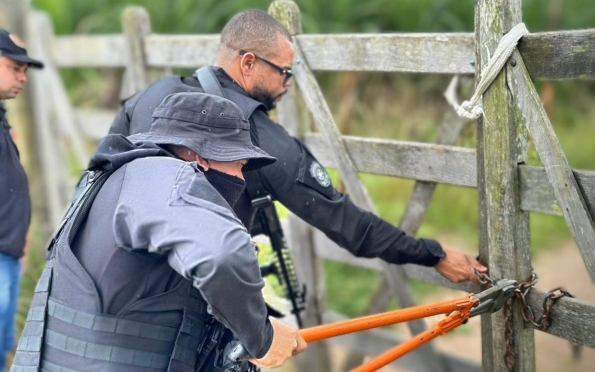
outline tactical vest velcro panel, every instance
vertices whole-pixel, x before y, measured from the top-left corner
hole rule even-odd
[[[111,316],[93,314],[81,312],[54,301],[50,297],[49,302],[43,352],[43,363],[79,371],[91,370],[102,371],[193,371],[196,367],[198,352],[202,347],[202,343],[207,339],[208,325],[212,324],[210,315],[197,313],[189,309],[183,309],[180,327],[175,327],[143,322]]]

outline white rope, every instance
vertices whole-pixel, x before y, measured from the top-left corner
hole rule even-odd
[[[459,116],[474,120],[483,115],[483,110],[480,105],[480,101],[485,90],[490,86],[501,70],[508,59],[512,54],[519,40],[525,35],[529,33],[524,23],[519,23],[508,32],[500,41],[494,54],[489,60],[488,64],[482,72],[480,81],[471,99],[466,101],[459,105],[456,95],[456,86],[458,82],[458,76],[455,76],[452,80],[444,95],[446,99],[455,110]]]

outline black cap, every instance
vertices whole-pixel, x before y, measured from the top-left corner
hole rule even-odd
[[[28,57],[26,49],[16,44],[21,44],[22,46],[22,41],[16,36],[11,34],[7,31],[3,29],[0,29],[0,55],[11,59],[17,61],[29,64],[29,66],[36,68],[43,68],[43,63],[39,61],[32,59]]]
[[[185,146],[203,158],[218,161],[232,161],[248,159],[248,163],[243,167],[244,171],[254,170],[266,165],[272,164],[277,159],[252,144],[250,134],[250,126],[239,107],[234,102],[221,97],[204,93],[190,92],[169,94],[154,111],[152,124],[149,132],[137,134],[127,137],[131,142],[146,141],[161,145],[169,144]]]

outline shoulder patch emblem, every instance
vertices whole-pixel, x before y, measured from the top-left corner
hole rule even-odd
[[[309,168],[310,174],[322,187],[327,187],[331,185],[330,177],[328,175],[326,171],[318,162],[314,161],[313,160]]]

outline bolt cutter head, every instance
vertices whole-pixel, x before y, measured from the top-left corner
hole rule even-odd
[[[493,313],[499,311],[509,299],[516,295],[514,294],[519,291],[519,286],[517,281],[508,279],[502,279],[497,281],[494,285],[486,290],[474,295],[470,297],[472,300],[476,299],[480,301],[477,304],[471,311],[470,317],[487,313]]]

